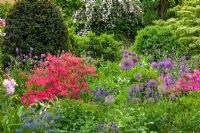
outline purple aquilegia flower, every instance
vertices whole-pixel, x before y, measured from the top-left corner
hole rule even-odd
[[[148,80],[146,85],[149,87],[156,87],[157,85],[157,81],[151,79],[149,80]]]
[[[132,59],[131,59],[127,57],[126,58],[122,58],[121,62],[120,63],[121,68],[125,70],[129,70],[135,65]]]

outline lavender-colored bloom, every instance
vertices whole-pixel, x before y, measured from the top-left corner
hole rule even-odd
[[[130,70],[135,64],[133,62],[130,58],[122,58],[121,63],[120,64],[122,69],[126,70]]]
[[[162,61],[158,63],[158,65],[160,68],[164,68],[165,67],[165,63]]]
[[[147,86],[152,87],[156,87],[157,85],[157,81],[150,79],[152,80],[148,80],[147,82]]]
[[[135,77],[136,80],[139,81],[142,79],[142,75],[138,74],[136,74]]]
[[[155,62],[154,62],[150,65],[154,68],[158,68],[158,64]]]
[[[167,60],[163,63],[165,63],[165,68],[172,68],[173,66],[172,62],[169,60]]]
[[[169,75],[166,75],[164,78],[164,80],[165,86],[169,86],[170,85],[175,84],[175,82],[173,78]]]

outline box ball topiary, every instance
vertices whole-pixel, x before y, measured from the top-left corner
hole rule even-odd
[[[69,48],[67,27],[65,23],[61,13],[58,9],[54,4],[48,0],[18,0],[8,14],[6,20],[5,35],[3,44],[2,49],[5,54],[15,56],[17,47],[20,51],[20,52],[24,54],[28,54],[30,48],[33,48],[33,53],[39,55],[45,53],[50,53],[55,54],[59,50],[68,50]]]
[[[163,58],[167,58],[169,57],[173,58],[181,55],[182,53],[183,55],[183,48],[181,48],[181,46],[177,41],[176,35],[173,32],[170,28],[166,27],[156,26],[156,25],[154,26],[148,26],[138,32],[138,34],[134,43],[131,47],[131,48],[139,54],[149,55],[155,60],[159,60]]]

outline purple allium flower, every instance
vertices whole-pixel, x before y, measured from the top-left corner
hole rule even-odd
[[[158,65],[160,68],[164,68],[165,67],[165,63],[162,61],[158,63]]]
[[[158,68],[158,64],[156,62],[152,62],[151,66],[154,68]]]
[[[165,68],[172,68],[173,66],[172,62],[170,60],[166,60],[164,61],[165,65]]]
[[[157,85],[157,81],[150,79],[152,80],[148,80],[147,82],[147,86],[152,87],[156,87]]]
[[[139,81],[142,79],[142,75],[138,74],[136,74],[135,77],[136,80]]]
[[[121,62],[120,63],[122,69],[126,70],[130,70],[134,65],[133,61],[131,60],[133,59],[127,58],[122,58]]]

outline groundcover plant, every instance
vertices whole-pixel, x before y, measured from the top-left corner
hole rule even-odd
[[[0,133],[59,133],[63,132],[70,133],[169,133],[173,132],[182,133],[195,133],[200,131],[200,52],[198,49],[198,39],[193,37],[199,35],[199,30],[200,26],[198,22],[200,16],[196,13],[199,8],[200,0],[175,1],[159,0],[134,0],[136,1],[116,0],[101,1],[83,0],[74,1],[72,0],[37,0],[33,1],[29,0],[22,0],[12,4],[1,4],[0,9],[2,16],[0,20],[0,63]],[[179,19],[180,22],[187,19],[188,24],[184,26],[176,24],[170,24],[173,19]],[[190,34],[194,34],[184,39],[185,35],[180,34],[181,29],[193,29]],[[57,37],[61,30],[65,30],[62,35],[65,39],[60,42]],[[5,40],[11,42],[9,46],[10,51],[5,51]],[[18,24],[18,16],[28,19],[28,21],[19,22],[24,25]],[[162,20],[151,26],[146,25],[152,24],[153,18]],[[38,4],[40,5],[41,12],[34,8]],[[188,20],[192,17],[194,20],[192,26]],[[194,10],[194,15],[189,12],[184,12],[192,9]],[[188,38],[190,40],[196,40],[193,46],[191,41],[187,42]],[[63,49],[55,46],[62,43]],[[135,44],[135,37],[141,39]],[[164,26],[161,31],[155,28]],[[53,16],[49,16],[49,12],[54,12]],[[84,34],[80,34],[80,29],[84,30]],[[18,14],[13,16],[13,9]],[[196,47],[194,54],[191,48]],[[185,43],[190,44],[189,48],[186,47]],[[33,18],[27,17],[32,13]],[[29,8],[35,11],[30,11],[26,12]],[[55,32],[49,36],[49,32]],[[180,39],[185,41],[183,45]],[[152,32],[154,28],[157,33]],[[50,8],[41,8],[42,7],[52,7]],[[55,24],[61,24],[61,27]],[[35,23],[30,25],[29,22]],[[73,22],[75,18],[77,22]],[[38,35],[46,35],[41,37]],[[167,42],[167,46],[163,44]],[[26,29],[22,30],[24,26]],[[37,49],[40,47],[44,49]]]

